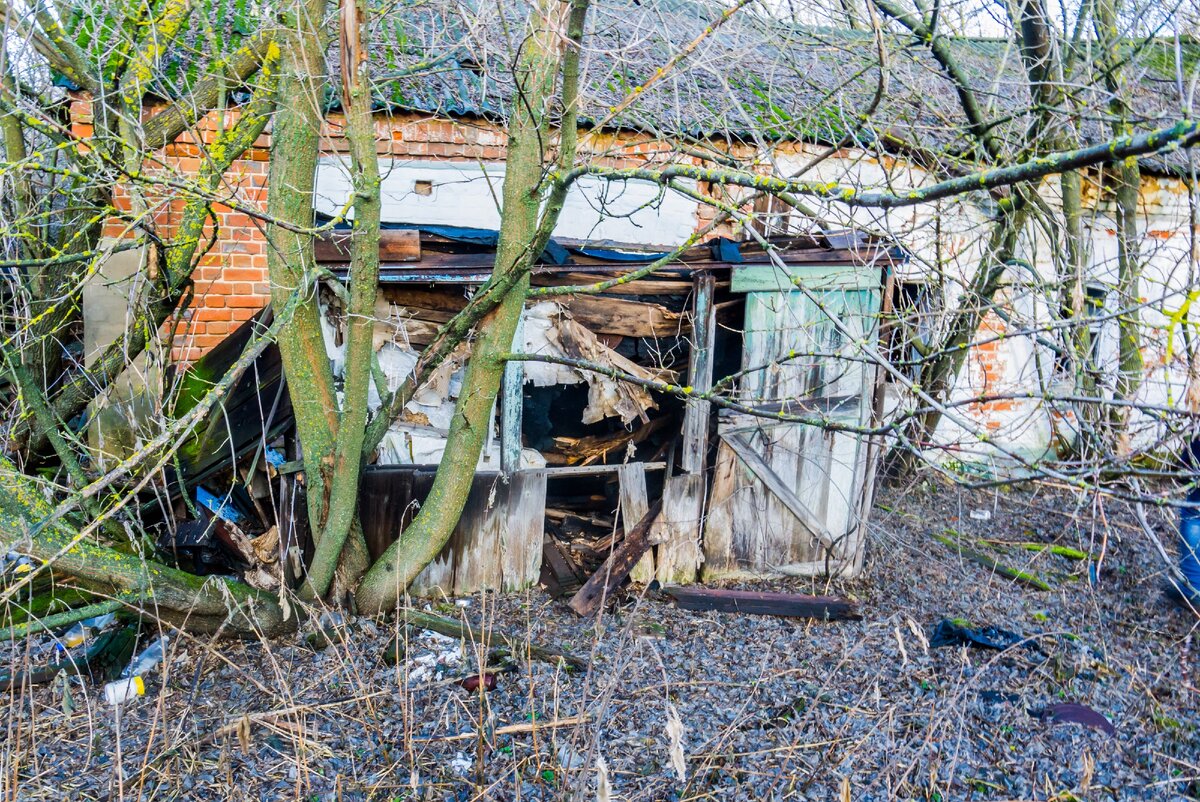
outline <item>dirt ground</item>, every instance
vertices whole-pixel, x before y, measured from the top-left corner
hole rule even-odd
[[[71,713],[64,712],[63,684],[7,693],[0,757],[0,799],[392,800],[594,800],[1200,799],[1200,682],[1197,678],[1197,618],[1162,599],[1163,564],[1122,502],[1077,499],[1047,491],[978,492],[926,484],[883,493],[874,514],[865,575],[849,581],[784,580],[754,587],[847,595],[860,605],[863,621],[825,623],[757,616],[682,611],[660,595],[630,596],[595,622],[583,622],[537,588],[520,595],[487,595],[433,607],[569,649],[591,660],[589,671],[571,674],[544,662],[520,663],[489,692],[464,690],[459,680],[476,672],[486,651],[426,633],[412,636],[404,663],[390,668],[379,657],[396,625],[359,619],[345,624],[345,641],[314,652],[301,639],[216,645],[176,636],[166,666],[148,675],[146,695],[116,710],[103,702],[100,686],[77,679],[69,683]],[[994,557],[1046,579],[1054,589],[1042,592],[998,576],[929,536],[949,530],[952,537],[1061,544],[1103,556],[1098,565],[1022,548]],[[1002,627],[1026,636],[1025,644],[1002,651],[927,644],[933,627],[945,617]],[[1106,717],[1116,732],[1050,719],[1044,709],[1063,702],[1084,704]],[[46,636],[26,647],[36,660],[53,646]],[[17,663],[26,652],[5,645],[3,660]]]

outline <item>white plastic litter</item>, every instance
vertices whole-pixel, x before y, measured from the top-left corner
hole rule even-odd
[[[971,510],[969,514],[972,520],[981,521],[989,521],[991,518],[991,512],[986,509],[977,509],[975,510]]]
[[[128,678],[139,677],[151,670],[163,661],[169,640],[167,636],[162,636],[150,644],[122,673],[122,678]]]
[[[117,706],[138,696],[144,695],[145,687],[143,679],[139,676],[135,676],[125,679],[120,679],[106,684],[104,688],[105,699],[110,705]]]

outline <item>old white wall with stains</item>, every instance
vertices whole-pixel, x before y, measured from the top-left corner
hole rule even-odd
[[[1038,398],[1011,398],[987,404],[958,406],[937,432],[938,453],[953,460],[1009,462],[997,451],[1010,451],[1027,460],[1042,456],[1058,437],[1071,439],[1074,427],[1064,400],[1074,392],[1071,379],[1055,369],[1055,354],[1037,339],[1055,340],[1059,316],[1054,292],[1055,262],[1062,246],[1044,225],[1033,219],[1023,234],[1020,257],[1026,265],[1009,267],[998,300],[1009,321],[990,316],[952,392],[951,402],[966,402],[983,394],[1056,396],[1065,399],[1057,405]],[[1198,284],[1193,256],[1193,215],[1186,186],[1180,180],[1146,176],[1141,194],[1140,241],[1143,355],[1147,367],[1137,402],[1173,410],[1187,405],[1188,375],[1180,321],[1171,319]],[[968,281],[979,265],[990,230],[990,201],[984,197],[954,199],[884,212],[826,204],[822,211],[837,224],[872,230],[899,240],[911,255],[911,261],[897,272],[898,279],[919,281],[942,279],[942,297],[948,309],[955,308]],[[1116,283],[1118,270],[1116,226],[1111,198],[1093,196],[1087,205],[1087,282],[1107,297],[1094,326],[1098,335],[1095,350],[1102,388],[1112,391],[1117,363]],[[777,155],[777,167],[785,174],[799,173],[808,180],[899,191],[933,182],[927,173],[908,164],[881,161],[847,151],[808,167],[819,148],[792,150]],[[1144,447],[1161,441],[1166,433],[1160,417],[1151,412],[1134,414],[1128,430],[1131,445]],[[1057,206],[1056,181],[1051,177],[1040,189],[1051,206]],[[992,439],[992,445],[980,442],[980,433]]]

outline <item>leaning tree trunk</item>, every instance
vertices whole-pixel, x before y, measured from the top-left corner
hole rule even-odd
[[[554,221],[538,221],[543,193],[544,147],[549,135],[549,117],[556,80],[562,66],[567,26],[575,21],[570,13],[578,6],[562,0],[541,0],[530,21],[530,29],[516,73],[517,87],[509,133],[501,226],[491,284],[510,285],[497,306],[478,326],[445,449],[429,495],[414,521],[366,574],[355,597],[360,611],[381,612],[390,609],[420,572],[444,548],[463,511],[490,423],[504,368],[503,354],[510,353],[529,285],[529,270],[537,254],[538,234]]]
[[[5,546],[54,566],[55,570],[74,576],[89,589],[124,600],[129,606],[146,610],[149,614],[197,632],[214,632],[222,628],[226,634],[240,636],[273,635],[287,630],[291,625],[275,597],[233,580],[214,577],[204,578],[100,544],[92,535],[82,535],[63,519],[54,520],[54,509],[38,481],[21,473],[10,461],[0,456],[0,538]]]

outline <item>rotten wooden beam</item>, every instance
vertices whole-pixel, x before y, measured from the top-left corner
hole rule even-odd
[[[779,592],[765,592],[670,586],[664,589],[667,594],[674,598],[681,609],[696,611],[710,611],[806,618],[821,620],[861,620],[862,617],[852,603],[839,597],[827,596],[816,596]]]
[[[621,545],[611,553],[602,566],[587,581],[568,605],[579,615],[585,617],[595,614],[604,602],[620,585],[651,545],[649,535],[652,526],[662,510],[661,498],[650,505],[645,514],[632,529],[628,530]]]
[[[379,251],[380,262],[412,262],[421,260],[420,232],[414,229],[385,229],[380,232]],[[317,238],[314,242],[314,258],[319,263],[345,263],[350,261],[350,232],[337,232],[328,236]]]

